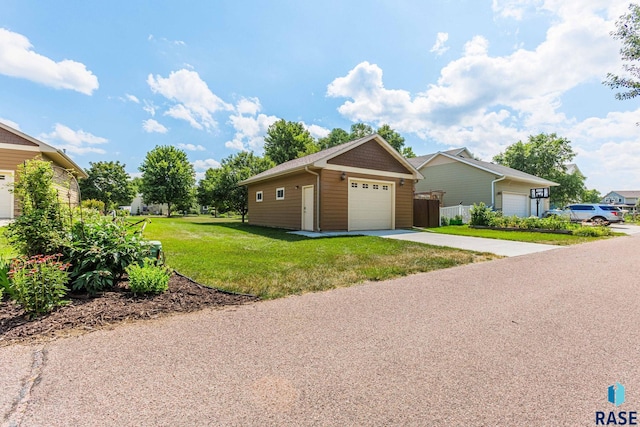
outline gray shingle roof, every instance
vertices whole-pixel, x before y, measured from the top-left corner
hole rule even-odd
[[[433,158],[435,156],[439,154],[443,154],[451,158],[454,158],[462,162],[488,171],[497,175],[520,181],[523,181],[543,186],[556,186],[560,184],[508,167],[467,157],[462,158],[456,155],[464,149],[454,149],[441,152],[429,154],[411,159],[408,159],[413,166],[417,168]]]

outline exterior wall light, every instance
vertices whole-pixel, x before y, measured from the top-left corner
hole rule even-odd
[[[400,186],[402,186],[406,183],[405,182],[404,178],[401,178],[400,181]]]
[[[346,180],[347,174],[346,176],[346,172],[342,172],[341,176],[340,177],[341,180]]]

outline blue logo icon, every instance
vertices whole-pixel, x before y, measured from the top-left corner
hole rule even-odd
[[[617,381],[616,384],[608,387],[608,401],[613,404],[617,407],[623,404],[625,400],[625,387]]]

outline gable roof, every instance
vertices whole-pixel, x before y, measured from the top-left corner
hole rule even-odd
[[[65,152],[28,135],[1,122],[0,123],[0,128],[17,136],[37,146],[40,152],[45,154],[59,165],[76,173],[78,177],[86,178],[88,176],[85,171],[70,158]],[[13,144],[7,144],[11,145],[10,149],[23,150],[33,147],[29,145]]]
[[[425,161],[423,161],[419,168],[421,169],[438,156],[443,156],[493,174],[508,179],[525,182],[541,186],[558,186],[559,184],[515,169],[501,165],[465,157],[461,157],[458,155],[453,155],[447,152],[439,152],[432,155]]]
[[[631,190],[627,191],[628,190],[625,190],[621,191],[612,191],[606,194],[604,197],[606,197],[614,193],[621,196],[625,198],[640,198],[640,191],[635,191]]]
[[[299,158],[288,161],[238,183],[240,185],[244,185],[303,170],[309,167],[322,168],[326,166],[328,160],[338,156],[370,141],[375,141],[388,151],[391,155],[410,171],[415,179],[423,178],[417,169],[384,140],[379,134],[373,134],[351,141]]]
[[[471,154],[466,147],[458,148],[429,154],[407,159],[416,169],[420,169],[424,164],[436,155],[440,153],[444,153],[456,156],[468,158],[472,158]]]

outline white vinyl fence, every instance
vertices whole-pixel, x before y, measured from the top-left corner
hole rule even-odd
[[[440,208],[440,223],[442,223],[442,218],[452,219],[459,215],[461,216],[464,224],[468,224],[470,221],[470,210],[472,206],[456,205],[458,206],[444,207]]]

